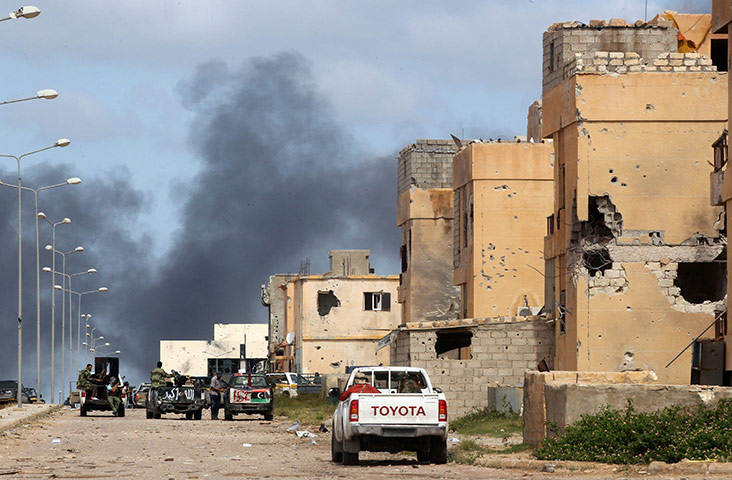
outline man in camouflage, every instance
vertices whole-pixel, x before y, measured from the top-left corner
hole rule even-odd
[[[115,379],[109,388],[108,395],[108,401],[112,410],[113,416],[119,416],[119,410],[122,402],[121,399],[122,393],[121,388],[118,381]]]
[[[92,386],[90,379],[91,374],[92,366],[91,364],[87,364],[85,368],[80,370],[77,381],[77,389],[89,392]]]
[[[158,388],[163,387],[167,385],[167,378],[173,377],[173,375],[166,372],[162,367],[162,361],[157,361],[157,367],[151,371],[151,385],[147,401],[154,403],[157,399]]]
[[[162,362],[159,361],[156,368],[151,371],[151,389],[166,386],[167,382],[166,379],[174,376],[166,372],[162,367]]]

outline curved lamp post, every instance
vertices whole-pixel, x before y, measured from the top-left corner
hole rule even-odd
[[[55,284],[55,273],[52,273],[51,291],[52,295],[51,329],[51,402],[52,404],[55,390],[55,291],[53,287]],[[62,224],[70,224],[71,220],[67,217],[58,222],[51,222],[43,212],[39,212],[36,217],[44,220],[52,226],[52,250],[55,250],[55,227]],[[52,272],[55,272],[56,267],[55,262],[56,255],[52,254]]]
[[[21,178],[21,159],[28,156],[47,150],[58,147],[64,147],[70,144],[69,139],[61,138],[53,145],[17,156],[4,154],[0,155],[0,157],[9,158],[13,158],[16,160],[18,169],[18,222],[18,286],[18,385],[17,402],[18,408],[22,408],[22,306],[22,227],[21,204],[22,183]]]
[[[34,6],[22,6],[17,11],[9,12],[8,17],[0,19],[0,21],[4,21],[13,19],[24,18],[28,19],[37,17],[41,12],[39,8]]]
[[[19,99],[9,100],[0,102],[0,105],[4,105],[26,101],[38,99],[46,99],[48,100],[56,98],[58,95],[58,91],[51,89],[45,89],[38,91],[36,95],[31,97],[27,97]]]
[[[81,179],[77,177],[73,177],[68,179],[63,183],[40,187],[35,189],[29,187],[9,184],[0,179],[0,186],[10,187],[32,192],[34,193],[36,238],[36,301],[37,323],[37,368],[36,391],[41,393],[40,382],[40,336],[40,270],[39,233],[38,218],[46,218],[44,213],[43,217],[39,217],[38,206],[38,192],[67,185],[76,185],[81,183]]]
[[[61,371],[62,387],[61,394],[63,399],[65,396],[65,384],[64,386],[65,379],[65,342],[64,338],[65,334],[65,300],[66,296],[62,290],[62,325],[61,342],[62,352]],[[62,252],[57,250],[51,245],[45,245],[45,250],[53,252],[53,254],[61,254],[63,258],[62,284],[65,286],[66,257],[74,253],[80,253],[84,251],[83,246],[77,246],[75,249],[68,252]],[[56,289],[57,285],[53,285],[54,294]],[[71,320],[69,315],[69,324]]]

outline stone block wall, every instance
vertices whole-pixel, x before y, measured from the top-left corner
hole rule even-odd
[[[712,59],[694,52],[688,53],[669,52],[662,53],[656,57],[644,58],[634,52],[616,52],[596,51],[583,54],[576,54],[575,58],[566,64],[565,79],[577,73],[616,73],[620,74],[642,72],[710,72],[717,71],[717,67],[712,64]]]
[[[642,23],[630,25],[618,22],[613,25],[588,25],[575,21],[552,25],[543,35],[543,91],[549,90],[571,75],[571,67],[567,65],[575,62],[575,54],[584,54],[597,51],[618,53],[633,52],[644,58],[655,59],[663,53],[677,52],[677,29],[670,27]]]
[[[585,386],[600,384],[657,384],[657,378],[654,372],[646,371],[614,372],[583,372],[561,371],[547,372],[527,371],[525,375],[523,394],[523,435],[524,443],[536,447],[540,445],[546,436],[547,432],[546,425],[549,420],[547,412],[547,400],[545,396],[546,385],[564,385],[568,384],[575,385],[581,384]],[[554,405],[550,405],[552,420],[556,417]]]
[[[419,188],[452,188],[453,181],[452,166],[453,158],[458,149],[453,140],[420,139],[401,150],[397,158],[398,162],[398,194],[405,192],[413,185]]]
[[[448,409],[451,418],[462,416],[475,409],[489,407],[489,386],[519,386],[523,384],[525,370],[535,369],[540,361],[545,360],[550,366],[553,359],[554,324],[543,317],[513,317],[490,319],[468,319],[445,322],[424,322],[433,324],[444,323],[453,324],[452,328],[433,328],[407,329],[400,331],[392,345],[391,364],[424,368],[429,374],[433,385],[441,388],[447,397]],[[438,358],[435,348],[438,332],[462,327],[472,333],[470,352],[472,358],[460,359]]]

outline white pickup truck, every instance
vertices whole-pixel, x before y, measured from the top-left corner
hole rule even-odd
[[[346,465],[357,465],[359,451],[383,451],[394,453],[405,451],[415,451],[419,461],[428,461],[443,465],[447,460],[447,437],[448,425],[446,400],[440,389],[432,387],[427,373],[422,368],[400,367],[361,367],[354,370],[349,378],[346,389],[353,385],[356,374],[363,373],[380,393],[354,393],[339,402],[334,413],[331,446],[333,462],[342,462]]]

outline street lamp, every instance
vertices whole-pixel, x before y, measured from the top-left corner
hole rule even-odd
[[[8,17],[0,19],[0,21],[4,21],[13,19],[24,18],[28,19],[33,18],[37,16],[41,13],[40,9],[34,6],[22,6],[17,11],[9,12]]]
[[[37,92],[35,96],[5,101],[0,102],[0,105],[4,105],[26,101],[30,100],[41,99],[48,99],[46,100],[55,99],[58,95],[58,91],[51,89],[44,89]]]
[[[39,233],[38,220],[39,216],[38,207],[38,192],[67,185],[76,185],[81,183],[81,179],[77,177],[73,177],[66,180],[66,182],[37,188],[35,189],[29,187],[9,184],[0,179],[0,185],[4,186],[33,192],[35,204],[36,249],[36,300],[37,322],[37,368],[36,391],[41,393],[40,382],[40,337],[40,272]],[[46,218],[44,213],[43,218]]]
[[[17,400],[18,408],[22,408],[22,372],[22,228],[21,205],[21,196],[22,190],[21,171],[20,167],[22,158],[53,148],[67,146],[71,142],[67,139],[61,138],[53,145],[17,156],[5,154],[0,155],[0,157],[9,158],[13,158],[16,160],[18,169],[18,233],[18,271],[18,387]]]
[[[81,309],[81,300],[84,295],[95,293],[103,293],[108,291],[108,287],[99,287],[98,289],[82,292],[73,291],[69,288],[68,290],[64,289],[60,286],[56,285],[54,288],[69,292],[69,297],[72,293],[78,295],[78,307],[77,312],[78,316],[77,339],[77,368],[79,365],[79,351],[81,343],[80,341]],[[70,345],[69,350],[69,363],[70,385],[72,380],[71,376],[72,370],[72,335],[71,330],[72,326],[71,319],[71,302],[70,300],[69,317],[69,341]],[[71,277],[82,274],[91,274],[96,272],[96,269],[90,269],[85,272],[69,275],[69,287],[71,287]]]
[[[62,398],[65,397],[65,388],[64,384],[65,374],[65,346],[64,342],[65,328],[65,299],[66,297],[62,291],[62,329],[61,340],[62,346],[62,360],[61,364],[62,370],[61,376],[62,382]],[[77,246],[75,249],[68,252],[62,252],[57,250],[51,245],[46,245],[45,250],[53,252],[53,255],[57,254],[61,254],[63,258],[62,267],[63,273],[62,282],[65,287],[66,256],[70,255],[74,253],[79,253],[84,251],[83,246]],[[59,290],[55,284],[53,286],[55,296],[55,290]],[[69,323],[71,322],[70,313],[69,315]],[[64,290],[62,286],[61,290]]]
[[[51,403],[53,400],[55,389],[55,289],[52,288],[55,284],[55,273],[52,273],[51,291],[52,295],[51,337]],[[58,222],[51,222],[43,212],[39,212],[36,217],[44,220],[52,226],[52,246],[51,250],[55,250],[55,227],[62,224],[70,224],[71,220],[67,217]],[[55,253],[52,256],[52,272],[55,272]]]

